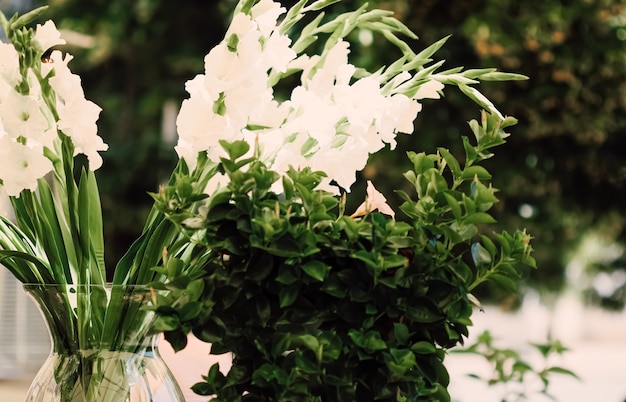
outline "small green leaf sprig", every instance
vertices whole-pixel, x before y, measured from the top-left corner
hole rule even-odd
[[[408,153],[414,167],[404,175],[414,188],[414,194],[402,193],[404,218],[396,220],[374,211],[361,218],[352,218],[345,210],[345,199],[317,188],[325,173],[291,167],[284,176],[274,172],[249,151],[248,142],[220,142],[227,156],[222,158],[217,168],[229,178],[226,185],[204,201],[203,207],[182,215],[168,195],[181,193],[181,188],[166,188],[156,197],[161,210],[192,238],[196,253],[169,257],[163,269],[170,282],[158,285],[171,292],[159,300],[160,327],[176,349],[184,348],[188,331],[212,345],[211,354],[233,353],[233,368],[224,376],[216,363],[193,389],[200,395],[215,395],[218,401],[260,400],[342,401],[395,400],[450,401],[447,389],[449,378],[443,361],[447,350],[464,342],[477,299],[470,292],[483,282],[492,281],[512,291],[527,266],[535,267],[529,235],[522,231],[486,235],[483,226],[494,222],[488,211],[497,200],[496,191],[488,183],[491,176],[481,163],[492,155],[490,149],[505,142],[506,130],[516,120],[483,114],[480,122],[470,121],[475,140],[464,138],[465,154],[461,159],[442,147],[436,154]],[[200,256],[205,259],[202,271],[180,273],[179,267]],[[271,191],[277,180],[282,182],[283,193]]]
[[[554,375],[563,375],[580,380],[577,374],[569,369],[552,363],[553,359],[566,353],[569,349],[557,340],[551,340],[545,343],[531,343],[527,346],[540,355],[540,362],[532,364],[517,350],[509,348],[502,348],[496,345],[497,339],[488,331],[484,331],[477,337],[475,342],[463,349],[458,350],[454,353],[475,355],[484,359],[491,366],[491,376],[484,376],[474,373],[467,374],[472,378],[483,382],[490,387],[503,386],[502,402],[515,402],[530,401],[539,394],[555,401],[554,397],[549,390]]]

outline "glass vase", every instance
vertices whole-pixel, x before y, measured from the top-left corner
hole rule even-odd
[[[153,294],[150,289],[142,286],[72,285],[54,285],[26,284],[24,290],[35,302],[45,319],[51,338],[51,352],[31,384],[25,402],[169,402],[184,401],[183,395],[171,372],[158,352],[158,335],[150,332],[156,316],[150,307]]]

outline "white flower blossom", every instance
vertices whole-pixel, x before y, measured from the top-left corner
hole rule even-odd
[[[409,134],[414,131],[414,127],[413,123],[421,109],[422,105],[416,101],[410,99],[406,96],[402,94],[394,94],[388,98],[388,107],[383,111],[383,115],[381,119],[377,124],[385,142],[391,144],[393,149],[395,142],[395,133],[404,133]]]
[[[342,117],[339,109],[333,103],[330,96],[320,96],[317,91],[308,89],[302,86],[298,86],[292,93],[289,105],[293,111],[289,117],[287,122],[283,125],[283,129],[289,133],[302,133],[299,143],[305,142],[309,136],[316,141],[319,146],[326,146],[331,143],[336,133],[336,126],[338,122]]]
[[[19,69],[19,61],[17,52],[12,44],[9,44],[0,42],[0,103],[7,92],[20,82],[21,76]]]
[[[21,144],[11,139],[7,134],[0,138],[0,159],[2,162],[2,168],[0,171],[0,178],[3,182],[3,188],[9,196],[18,196],[21,191],[25,189],[35,191],[37,187],[37,180],[43,177],[53,169],[52,162],[44,156],[42,150],[35,147]]]
[[[73,56],[69,54],[64,55],[59,51],[52,51],[50,58],[51,62],[42,64],[45,66],[54,70],[54,76],[49,79],[49,83],[54,90],[56,94],[63,102],[78,99],[84,98],[84,92],[81,84],[81,80],[79,76],[72,73],[67,64],[73,59]]]
[[[381,213],[394,217],[395,213],[391,207],[387,203],[387,201],[383,194],[378,191],[374,186],[371,181],[367,180],[367,194],[366,199],[357,209],[350,217],[358,217],[377,210]]]
[[[239,13],[234,15],[226,32],[224,42],[233,41],[233,36],[237,37],[237,42],[241,41],[241,38],[247,35],[254,35],[258,38],[261,38],[261,33],[258,31],[257,26],[250,16],[243,13]]]
[[[45,106],[39,94],[29,95],[22,95],[14,91],[10,91],[0,104],[0,119],[8,136],[14,139],[21,137],[27,139],[30,144],[38,144],[51,148],[53,139],[57,136],[52,129],[51,117],[44,115]]]
[[[286,12],[286,8],[282,7],[280,3],[269,0],[261,0],[252,7],[251,12],[252,19],[258,24],[258,28],[262,35],[268,37],[272,32],[276,26],[277,20],[282,14]]]
[[[336,82],[337,76],[341,77],[346,65],[348,64],[349,44],[345,41],[341,40],[326,53],[325,57],[321,58],[323,62],[323,66],[313,65],[310,69],[303,71],[302,75],[305,79],[305,83],[308,87],[313,89],[321,95],[328,94],[332,92]]]
[[[436,80],[429,80],[429,81],[419,86],[418,90],[414,96],[414,99],[440,99],[440,91],[445,87],[442,83]]]
[[[49,20],[42,25],[37,23],[34,38],[39,45],[41,49],[40,50],[44,52],[54,46],[65,44],[67,42],[61,38],[61,34],[57,29],[53,21]]]
[[[258,23],[244,14],[236,14],[227,32],[225,41],[214,47],[205,57],[205,73],[197,76],[185,85],[190,97],[183,102],[177,120],[179,143],[175,150],[191,167],[195,166],[195,156],[199,152],[221,155],[219,140],[235,141],[244,138],[246,127],[251,125],[270,128],[277,127],[285,118],[287,110],[275,101],[272,88],[268,83],[268,71],[273,68],[281,71],[296,55],[290,48],[290,39],[260,26],[267,23],[266,19]],[[282,12],[271,3],[259,3],[252,11],[253,17],[266,18],[272,22],[273,28],[277,18]],[[263,32],[267,32],[268,37],[262,37]]]
[[[175,149],[181,157],[185,154],[185,160],[190,167],[195,167],[196,157],[199,152],[205,152],[215,147],[219,147],[219,141],[223,139],[232,141],[237,138],[238,131],[233,128],[229,118],[215,113],[209,112],[213,105],[198,97],[193,97],[184,100],[177,118],[177,125],[179,133],[179,142]]]
[[[274,31],[269,38],[268,37],[263,46],[262,66],[266,69],[273,69],[281,73],[286,72],[288,64],[297,56],[291,47],[291,39],[285,35],[281,35]]]
[[[98,135],[96,122],[102,109],[94,103],[85,99],[79,76],[72,73],[66,64],[73,58],[68,54],[64,59],[60,51],[54,51],[51,56],[52,64],[55,75],[49,79],[49,83],[56,93],[57,97],[58,127],[63,133],[71,138],[77,154],[81,153],[87,156],[91,170],[97,170],[102,164],[102,159],[98,152],[107,150],[109,148]]]
[[[365,131],[372,125],[373,121],[381,118],[381,109],[386,107],[387,100],[381,93],[380,86],[377,80],[372,77],[366,77],[357,81],[351,85],[335,85],[333,92],[333,97],[336,104],[347,118],[349,123],[358,130]]]
[[[408,71],[400,71],[385,78],[384,71],[372,75],[355,77],[356,67],[349,62],[350,47],[348,42],[340,38],[320,54],[295,54],[288,35],[282,35],[278,19],[286,10],[273,0],[261,0],[252,7],[249,14],[239,13],[235,15],[223,41],[205,56],[205,72],[185,84],[190,97],[183,101],[177,121],[179,140],[176,151],[193,168],[198,152],[205,152],[210,159],[224,155],[218,141],[244,140],[256,146],[262,160],[279,173],[284,173],[292,166],[297,168],[306,166],[326,172],[329,176],[321,186],[337,192],[337,187],[329,186],[332,180],[347,191],[356,179],[355,173],[364,168],[370,155],[386,146],[395,147],[397,133],[413,133],[413,123],[422,106],[417,99],[438,97],[442,86],[438,80],[427,80],[415,91],[412,76]],[[273,78],[289,70],[301,71],[300,82],[295,85],[287,99],[278,99],[273,88]],[[404,93],[416,94],[411,98]]]

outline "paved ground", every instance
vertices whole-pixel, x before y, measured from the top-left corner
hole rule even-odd
[[[581,381],[567,377],[555,376],[550,389],[558,402],[624,402],[626,397],[626,314],[615,314],[583,309],[575,302],[565,300],[550,311],[540,306],[528,307],[516,314],[503,313],[494,307],[487,307],[485,313],[475,315],[475,324],[471,333],[475,335],[488,328],[499,341],[497,346],[508,347],[528,352],[527,341],[544,342],[549,327],[555,338],[562,340],[571,350],[554,363],[573,370],[581,377]],[[447,363],[452,379],[450,391],[455,402],[499,402],[507,390],[501,389],[489,389],[480,382],[465,376],[471,372],[487,374],[491,371],[483,360],[466,355],[450,354]],[[200,379],[200,375],[205,374],[215,358],[208,356],[209,346],[198,341],[191,340],[190,347],[175,355],[166,342],[162,342],[161,351],[186,393],[187,402],[198,402],[207,400],[190,392],[189,387]],[[0,380],[0,401],[10,402],[24,400],[28,379],[18,380]],[[548,399],[533,395],[529,402],[548,402]],[[224,368],[228,368],[228,360],[225,356],[220,363]],[[532,354],[524,354],[525,358],[532,362],[536,360]]]

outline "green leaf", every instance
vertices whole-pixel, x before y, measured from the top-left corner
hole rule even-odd
[[[484,167],[477,165],[471,165],[473,166],[466,167],[463,171],[461,177],[465,180],[470,180],[476,178],[480,180],[487,180],[491,179],[491,175]]]
[[[295,357],[295,361],[298,371],[308,374],[317,375],[319,374],[319,370],[318,366],[315,361],[312,360],[301,354],[297,354]]]
[[[163,315],[165,311],[159,310],[159,316],[153,325],[153,329],[160,332],[173,331],[177,329],[180,324],[180,320],[177,316],[171,315]],[[171,338],[179,335],[172,333]]]
[[[405,324],[401,323],[394,323],[394,336],[396,340],[399,345],[404,345],[408,343],[409,339],[409,330],[407,326]]]
[[[461,168],[459,163],[455,157],[446,149],[441,147],[439,147],[438,152],[442,155],[454,177],[457,177],[461,176]]]
[[[402,267],[407,265],[407,258],[404,256],[400,254],[392,254],[384,257],[382,261],[382,268],[386,270],[387,269]]]
[[[464,136],[463,135],[462,139],[467,161],[475,161],[478,155],[478,151],[476,149],[470,142],[469,138]],[[476,123],[475,119],[473,122]]]
[[[286,351],[290,350],[291,346],[291,333],[282,333],[278,334],[272,344],[272,356],[278,357],[283,355]]]
[[[282,308],[287,307],[293,304],[298,297],[300,292],[300,288],[298,284],[288,286],[281,286],[279,293],[279,306]]]
[[[434,323],[443,320],[443,315],[436,306],[433,305],[433,301],[429,299],[421,297],[423,298],[415,298],[413,303],[407,306],[406,314],[408,318],[416,322],[421,323]]]
[[[195,318],[202,312],[204,308],[203,304],[197,301],[193,301],[186,304],[181,308],[179,312],[181,321],[187,321],[191,320]]]
[[[517,283],[510,277],[495,273],[493,273],[488,276],[489,280],[500,286],[505,290],[514,294],[517,290]]]
[[[405,68],[408,70],[416,69],[420,67],[425,64],[433,54],[437,52],[444,45],[451,35],[448,35],[434,43],[430,45],[415,56],[413,61],[411,63],[407,64]]]
[[[348,335],[356,345],[360,347],[369,352],[387,349],[387,344],[382,338],[378,331],[369,331],[365,333],[354,329],[350,330]]]
[[[410,150],[407,154],[409,158],[413,164],[415,172],[418,175],[425,172],[427,170],[434,168],[434,162],[432,157],[423,152],[419,153],[416,153]]]
[[[7,250],[0,250],[0,264],[6,264],[13,274],[24,283],[48,283],[50,284],[57,283],[50,274],[50,269],[46,264],[46,262],[33,255],[19,251]],[[16,258],[33,264],[32,270],[29,265],[12,265],[8,259],[14,259]],[[17,266],[21,268],[19,269],[13,268]],[[23,268],[28,267],[28,269]]]
[[[419,341],[412,345],[411,346],[411,350],[416,353],[422,355],[434,354],[437,350],[436,346],[433,343],[425,341]]]
[[[573,377],[573,378],[580,379],[580,378],[576,373],[571,370],[562,367],[556,366],[552,366],[554,367],[550,367],[545,370],[546,372],[555,373],[561,374]]]
[[[490,214],[483,212],[475,212],[470,214],[463,219],[463,223],[467,225],[474,224],[489,224],[497,222]]]
[[[395,348],[388,350],[393,359],[393,364],[389,366],[396,375],[400,376],[404,375],[407,371],[414,369],[417,363],[415,355],[411,349],[396,349]]]
[[[185,333],[179,330],[177,331],[165,332],[164,337],[171,345],[174,351],[177,352],[184,349],[187,345],[187,337]]]
[[[215,386],[208,382],[199,382],[194,384],[191,388],[191,389],[195,394],[200,395],[207,396],[211,395],[215,393]]]
[[[305,334],[298,336],[298,341],[299,341],[308,348],[314,352],[317,353],[320,347],[320,344],[317,338],[312,335],[308,334]]]
[[[240,157],[244,155],[250,150],[250,144],[246,141],[238,141],[228,142],[224,140],[220,140],[219,142],[221,146],[222,146],[229,156],[229,158],[233,161]]]
[[[348,292],[348,288],[345,283],[340,280],[336,275],[331,275],[325,279],[323,286],[322,284],[321,290],[332,296],[339,298],[342,298],[346,296]]]
[[[459,220],[461,218],[462,214],[461,206],[459,201],[449,192],[445,192],[443,193],[447,203],[455,218],[455,219]]]
[[[274,266],[274,259],[272,255],[268,253],[255,253],[255,256],[253,257],[254,263],[250,265],[246,273],[246,279],[247,279],[253,282],[260,282],[266,279],[270,274],[273,270]]]
[[[511,81],[522,80],[526,80],[530,77],[520,74],[503,72],[494,71],[479,75],[479,79],[483,81]]]
[[[308,275],[318,281],[323,282],[327,274],[331,268],[330,266],[318,260],[312,260],[301,265],[302,270]]]
[[[327,361],[335,362],[341,356],[342,350],[342,343],[341,339],[338,335],[333,332],[322,332],[318,337],[319,342],[322,347],[322,357]]]
[[[351,258],[352,257],[363,262],[369,266],[373,268],[379,267],[378,266],[378,262],[372,254],[372,253],[365,250],[358,250],[358,251],[351,254]]]

